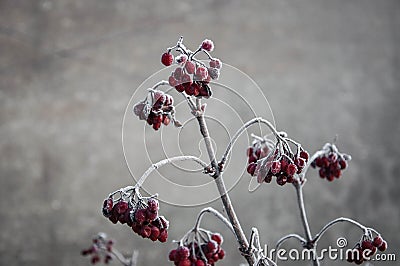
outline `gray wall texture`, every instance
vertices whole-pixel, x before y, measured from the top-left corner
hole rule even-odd
[[[389,242],[389,253],[396,253],[399,260],[400,240],[399,176],[400,112],[399,102],[400,90],[400,2],[396,0],[314,0],[292,1],[287,0],[249,1],[167,1],[85,0],[36,1],[0,0],[0,7],[0,224],[0,265],[89,265],[89,260],[79,255],[81,249],[89,246],[91,235],[103,230],[115,239],[120,250],[128,253],[134,248],[140,252],[138,265],[168,265],[167,254],[174,244],[154,244],[135,235],[125,226],[111,224],[99,213],[100,205],[108,193],[132,182],[125,164],[121,147],[121,123],[128,100],[142,81],[161,68],[159,61],[161,52],[183,34],[189,47],[193,47],[206,38],[212,38],[216,44],[215,55],[250,75],[260,86],[270,102],[279,129],[284,130],[301,142],[310,151],[314,151],[339,134],[338,147],[354,157],[342,180],[331,183],[319,179],[315,172],[311,173],[305,192],[308,213],[314,233],[329,220],[342,216],[354,218],[379,230]],[[283,235],[292,232],[302,233],[292,187],[264,186],[253,194],[247,191],[248,179],[245,175],[230,194],[247,235],[253,225],[259,227],[262,242],[271,245]],[[179,238],[189,229],[200,207],[186,208],[162,204],[162,211],[171,221],[170,240]],[[217,265],[238,265],[242,261],[233,238],[221,224],[208,218],[204,225],[224,234],[227,257]],[[336,242],[338,236],[346,236],[353,244],[358,240],[359,231],[352,226],[340,225],[326,236],[320,247]],[[144,151],[137,150],[138,165],[146,164],[141,161]],[[397,262],[373,262],[372,265],[398,265]],[[343,265],[341,261],[325,261],[322,265]],[[308,265],[303,262],[285,262],[281,265]],[[222,211],[219,201],[210,204]]]

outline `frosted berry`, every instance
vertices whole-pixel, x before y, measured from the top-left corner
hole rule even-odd
[[[187,61],[185,65],[185,70],[187,74],[194,74],[195,72],[196,67],[195,63],[194,63],[191,61]]]
[[[383,240],[382,244],[378,247],[378,250],[384,252],[382,251],[386,251],[387,247],[387,242]]]
[[[222,235],[218,233],[214,233],[211,237],[211,239],[215,241],[220,245],[222,244],[223,240],[223,239]]]
[[[206,67],[201,66],[196,69],[196,80],[204,80],[206,79],[208,75],[208,71]]]
[[[146,210],[144,209],[138,209],[135,214],[135,220],[140,224],[141,224],[147,220]]]
[[[180,55],[175,58],[175,60],[177,64],[181,64],[181,65],[185,64],[188,58],[187,55],[183,54]]]
[[[373,245],[376,247],[382,246],[381,245],[383,242],[383,240],[381,236],[376,236],[373,240]]]
[[[221,61],[219,59],[216,58],[212,59],[209,63],[209,65],[210,67],[220,69],[222,65]]]
[[[201,48],[209,52],[210,52],[214,49],[214,45],[212,41],[208,39],[206,39],[202,42],[201,47]]]
[[[161,59],[162,64],[164,64],[166,66],[170,66],[173,62],[174,58],[172,54],[165,52],[167,53],[163,53]]]

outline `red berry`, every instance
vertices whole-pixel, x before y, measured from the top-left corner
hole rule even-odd
[[[182,65],[186,63],[184,62],[186,62],[188,58],[187,55],[183,54],[180,55],[175,58],[175,60],[177,64],[182,64]]]
[[[178,81],[181,81],[181,79],[184,74],[184,72],[182,68],[181,67],[177,67],[179,68],[176,68],[173,74],[175,79]]]
[[[181,92],[185,91],[185,87],[181,84],[177,85],[175,87],[178,92]]]
[[[171,75],[168,80],[170,86],[175,87],[177,84],[178,86],[178,81],[174,78],[175,77]]]
[[[150,200],[149,198],[147,202],[148,208],[148,210],[153,211],[157,211],[159,208],[159,204],[157,200],[152,198]]]
[[[319,157],[315,159],[315,165],[318,167],[322,167],[323,166],[322,157]]]
[[[325,168],[320,168],[319,172],[319,176],[322,178],[325,178],[326,177],[326,173]]]
[[[220,74],[220,73],[219,69],[210,67],[209,69],[208,67],[208,73],[210,78],[213,79],[218,79]]]
[[[216,68],[219,69],[221,68],[222,64],[220,60],[216,58],[212,59],[209,63],[210,67]]]
[[[339,163],[340,169],[342,169],[342,170],[346,168],[347,166],[347,162],[344,160],[340,160]]]
[[[205,50],[210,52],[211,51],[214,49],[214,45],[212,41],[208,39],[205,39],[202,43],[201,48]]]
[[[332,171],[332,175],[337,178],[339,178],[341,175],[341,170],[337,169],[335,169]]]
[[[147,226],[143,226],[140,233],[143,238],[149,238],[151,234],[151,227]]]
[[[203,260],[198,260],[195,262],[195,266],[206,266],[206,265]]]
[[[163,243],[166,242],[168,237],[168,233],[166,229],[161,229],[160,234],[158,238],[159,241]]]
[[[207,248],[210,253],[215,253],[217,251],[218,247],[218,243],[216,241],[212,240],[210,240],[207,244]]]
[[[156,241],[158,238],[160,234],[160,230],[155,226],[152,226],[151,229],[150,239],[153,241]]]
[[[178,254],[180,258],[188,258],[190,254],[189,248],[185,246],[180,246],[177,251],[178,251]]]
[[[367,240],[364,240],[363,242],[362,240],[361,247],[363,250],[369,249],[367,250],[372,250],[373,248],[373,246],[371,242]]]
[[[167,53],[162,54],[161,60],[162,64],[164,64],[166,66],[170,66],[173,62],[173,55],[169,53],[165,52]]]
[[[300,153],[300,157],[304,159],[306,161],[308,161],[309,157],[309,154],[305,151],[301,151]]]
[[[191,261],[190,260],[186,258],[186,259],[180,261],[178,265],[179,266],[191,266]]]
[[[187,61],[185,65],[185,67],[186,73],[191,74],[193,74],[195,71],[196,67],[195,63],[194,63],[191,61]]]
[[[255,172],[257,164],[255,163],[250,163],[247,168],[247,172],[251,175],[253,176]]]
[[[246,153],[248,157],[253,154],[254,149],[252,148],[254,147],[249,147],[246,151]]]
[[[322,160],[322,167],[329,167],[330,163],[328,158],[326,157],[322,157],[321,162]]]
[[[286,184],[287,180],[286,176],[279,176],[281,177],[277,177],[276,181],[278,185],[282,186]]]
[[[93,264],[95,264],[100,261],[100,257],[98,255],[94,255],[93,257],[92,255],[91,262]]]
[[[221,249],[218,254],[219,259],[223,259],[225,256],[225,251],[222,249]]]
[[[158,122],[153,124],[153,128],[154,130],[158,130],[161,126],[161,122]]]
[[[170,121],[170,119],[168,115],[163,115],[163,122],[161,122],[165,125],[169,125]]]
[[[128,208],[128,203],[124,201],[121,201],[117,203],[115,207],[116,207],[116,210],[118,214],[122,214],[125,213],[125,212]]]
[[[328,156],[329,161],[332,162],[336,162],[337,160],[337,154],[335,153],[330,153]]]
[[[146,210],[144,209],[138,209],[135,214],[135,220],[140,224],[141,224],[147,220],[146,214]]]
[[[373,240],[373,245],[376,247],[382,246],[381,245],[383,242],[383,240],[381,236],[376,236]]]
[[[146,213],[147,220],[151,221],[150,222],[155,220],[157,218],[158,214],[158,212],[156,211],[152,211],[148,209]]]
[[[296,158],[295,161],[295,163],[299,170],[300,170],[305,167],[306,162],[305,159],[301,158]],[[299,171],[298,172],[299,174]]]
[[[271,165],[271,173],[275,175],[279,173],[281,170],[281,163],[278,161],[273,161]]]
[[[378,250],[384,252],[387,248],[387,242],[383,240],[382,243],[378,248]]]
[[[290,163],[287,167],[286,173],[290,176],[292,176],[297,172],[297,168],[295,164]]]
[[[201,81],[201,80],[205,80],[207,78],[208,74],[207,68],[203,67],[204,66],[199,66],[196,70],[196,78]]]
[[[214,233],[211,237],[211,239],[215,241],[220,245],[222,244],[223,240],[223,239],[222,235],[218,233]]]
[[[288,164],[289,164],[285,159],[281,159],[280,164],[281,162],[281,171],[286,172],[287,170]]]
[[[178,250],[174,249],[170,251],[169,256],[169,260],[171,261],[175,261],[175,258],[177,254],[177,251]]]

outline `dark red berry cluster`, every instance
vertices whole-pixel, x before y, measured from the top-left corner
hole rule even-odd
[[[177,66],[168,79],[169,84],[179,92],[185,92],[187,95],[207,98],[211,96],[212,92],[208,84],[212,80],[218,79],[222,64],[220,60],[216,58],[212,58],[208,52],[211,52],[214,48],[213,41],[205,39],[195,52],[189,51],[182,43],[182,39],[178,42],[177,46],[170,48],[163,55],[162,53],[161,62],[166,66],[171,66],[174,60],[174,57],[171,52],[175,50],[181,54],[175,57],[175,62]],[[204,63],[194,58],[194,57],[199,51],[204,51],[209,58],[208,66]]]
[[[166,125],[170,124],[171,120],[175,123],[176,126],[181,125],[175,119],[174,115],[174,111],[173,100],[172,96],[163,92],[159,90],[149,90],[149,93],[145,100],[138,103],[134,107],[134,113],[138,116],[140,120],[146,120],[148,124],[153,126],[153,129],[158,130],[162,124]]]
[[[308,153],[300,147],[295,155],[288,149],[280,149],[278,144],[276,148],[267,140],[262,140],[256,139],[253,143],[247,150],[248,162],[247,171],[251,176],[256,176],[259,183],[265,182],[269,184],[272,180],[272,177],[276,177],[276,183],[282,186],[288,183],[294,183],[294,175],[301,173],[307,162],[309,157]]]
[[[115,203],[111,197],[104,201],[103,208],[103,215],[115,224],[119,222],[122,224],[127,224],[136,233],[144,238],[148,238],[154,241],[167,242],[169,222],[162,216],[158,216],[159,205],[157,200],[153,198],[149,198],[146,205],[143,201],[140,201],[134,205],[129,201],[125,201],[121,199]]]
[[[310,165],[314,168],[319,167],[319,175],[321,178],[325,178],[329,181],[333,181],[336,177],[337,178],[341,177],[342,171],[347,168],[347,161],[349,158],[349,156],[338,152],[336,147],[332,145],[325,154],[323,154],[315,159]]]
[[[100,233],[92,240],[93,244],[87,249],[85,249],[81,251],[81,255],[86,256],[91,256],[91,263],[94,264],[100,262],[102,257],[103,257],[103,261],[105,264],[109,264],[113,257],[111,252],[112,252],[113,241],[112,240],[108,240],[106,239],[106,235],[104,233]]]
[[[188,243],[185,245],[180,245],[177,249],[173,249],[169,254],[169,260],[173,262],[177,266],[208,266],[215,265],[216,262],[223,259],[225,256],[225,251],[221,247],[223,240],[222,236],[217,233],[211,234],[211,239],[207,242],[200,244],[193,242]]]
[[[368,238],[367,238],[357,244],[356,248],[347,251],[346,256],[348,262],[353,262],[358,265],[362,264],[364,261],[368,261],[370,260],[372,256],[376,254],[377,250],[384,252],[387,248],[387,241],[383,240],[381,236],[377,236],[372,240]]]

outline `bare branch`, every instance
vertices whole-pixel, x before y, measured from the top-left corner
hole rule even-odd
[[[255,124],[260,123],[267,125],[270,129],[277,139],[281,139],[281,138],[280,134],[272,124],[267,120],[260,117],[256,118],[254,118],[247,122],[240,128],[238,130],[232,138],[229,143],[221,160],[221,163],[224,164],[231,151],[233,147],[233,146],[239,137],[251,126]]]
[[[231,223],[219,212],[213,208],[212,207],[208,207],[203,209],[202,209],[200,213],[198,215],[195,225],[193,229],[197,231],[199,230],[199,227],[202,219],[205,213],[210,213],[214,215],[215,216],[226,225],[233,234],[235,234],[235,232],[233,228]]]
[[[141,187],[144,182],[149,175],[155,170],[161,167],[162,166],[176,162],[183,161],[193,161],[199,164],[204,168],[208,166],[207,164],[197,157],[193,156],[176,156],[178,157],[167,158],[158,162],[154,164],[146,170],[146,171],[140,178],[136,184],[135,187]]]
[[[363,230],[366,235],[368,232],[368,230],[374,231],[378,236],[380,234],[375,230],[371,228],[366,227],[358,222],[351,219],[350,218],[340,217],[330,222],[323,227],[315,236],[312,240],[313,243],[317,243],[321,237],[322,237],[325,232],[338,223],[345,222],[347,222],[356,226]]]

